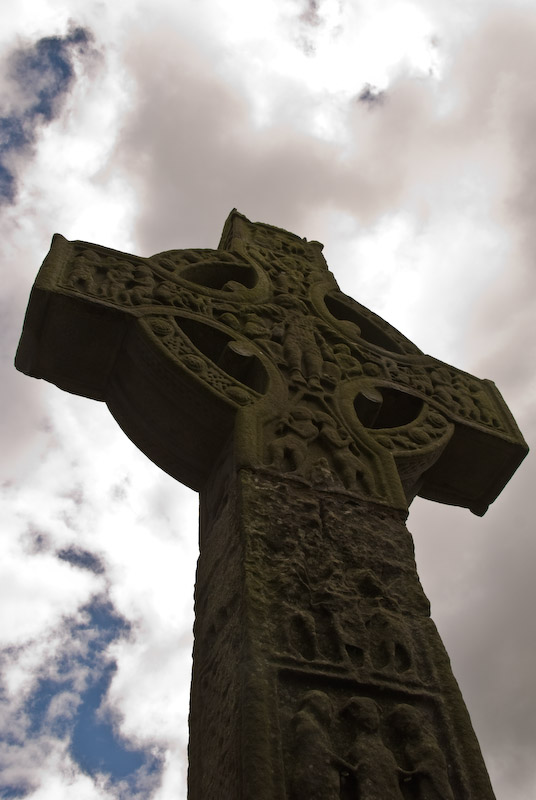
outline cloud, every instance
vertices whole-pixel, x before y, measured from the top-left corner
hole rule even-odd
[[[139,215],[127,232],[143,255],[170,247],[215,246],[226,214],[234,204],[251,217],[327,241],[328,260],[345,289],[360,301],[368,290],[372,305],[424,347],[496,381],[531,437],[533,292],[534,102],[532,95],[534,11],[503,10],[451,34],[447,25],[438,38],[442,66],[435,78],[406,64],[390,68],[386,85],[347,61],[345,91],[331,90],[322,29],[333,35],[342,15],[331,26],[305,26],[295,13],[289,40],[306,27],[312,51],[298,63],[257,55],[257,40],[243,47],[210,40],[216,31],[186,24],[178,11],[138,17],[134,32],[130,16],[117,31],[116,69],[128,90],[116,145],[98,179],[63,185],[61,205],[57,198],[57,173],[46,171],[48,155],[64,150],[65,132],[56,131],[43,151],[38,131],[62,113],[88,45],[64,44],[72,78],[61,76],[54,96],[54,59],[46,69],[44,103],[13,76],[10,108],[5,125],[14,147],[3,155],[15,188],[20,165],[34,148],[43,166],[40,205],[9,218],[17,230],[4,278],[27,297],[18,273],[43,257],[50,224],[74,237],[90,238],[85,218],[70,216],[89,183],[100,188],[91,201],[100,209],[113,179],[128,185],[124,203],[135,197]],[[13,513],[8,526],[17,545],[3,558],[11,600],[5,620],[6,749],[1,752],[12,786],[39,786],[39,797],[148,798],[162,776],[158,798],[184,796],[193,566],[187,575],[184,561],[195,559],[195,522],[182,519],[187,495],[139,456],[102,409],[79,398],[59,399],[58,392],[12,372],[10,344],[8,388],[13,390],[3,452],[8,477],[3,494]],[[530,630],[532,542],[530,500],[533,478],[528,461],[505,493],[484,519],[469,523],[465,512],[434,507],[411,517],[421,525],[419,569],[459,677],[501,797],[532,797],[534,735],[526,693],[534,670]],[[97,91],[86,96],[73,153],[85,152],[85,140],[97,138],[109,96]],[[14,343],[20,324],[9,298],[2,310],[6,338]],[[336,32],[338,45],[357,60],[356,26]],[[109,778],[105,749],[119,757],[117,748],[126,751],[122,778]],[[118,210],[107,222],[105,243],[122,248]],[[25,45],[27,76],[35,77],[36,45]],[[381,103],[361,96],[366,85],[382,86]],[[86,748],[92,728],[102,737],[103,750]],[[37,255],[22,243],[32,231]],[[315,3],[299,4],[301,10],[314,11]],[[266,52],[278,53],[279,39]],[[23,440],[32,426],[31,444]]]
[[[32,44],[21,45],[9,54],[6,66],[9,85],[9,101],[3,109],[0,118],[0,203],[13,203],[16,196],[20,157],[28,157],[42,127],[58,117],[75,80],[75,59],[89,56],[92,36],[89,30],[81,27],[73,27],[66,35],[44,37]]]
[[[384,93],[377,88],[369,84],[365,84],[357,98],[358,102],[366,104],[372,108],[381,103],[384,98]]]
[[[4,796],[19,796],[37,788],[42,782],[44,764],[54,753],[63,763],[61,770],[66,773],[75,765],[105,785],[114,798],[147,797],[158,784],[160,768],[159,757],[152,748],[145,750],[134,747],[119,734],[117,722],[102,703],[116,669],[116,664],[110,656],[109,645],[128,636],[130,627],[114,610],[106,596],[96,595],[72,616],[63,619],[61,626],[51,631],[39,661],[25,659],[29,645],[35,650],[35,642],[5,653],[10,662],[8,674],[16,670],[22,673],[25,691],[12,691],[9,683],[4,684],[0,704],[2,708],[0,731],[4,742],[0,750],[0,793]]]
[[[407,210],[422,227],[452,209],[457,200],[464,200],[470,184],[482,182],[482,189],[502,180],[506,165],[496,158],[497,137],[492,106],[482,101],[479,81],[448,66],[440,79],[422,77],[399,66],[383,93],[360,83],[351,97],[331,98],[330,110],[342,129],[343,142],[332,141],[317,133],[327,98],[325,92],[303,92],[303,86],[291,78],[280,84],[281,102],[259,127],[247,99],[246,78],[230,86],[194,41],[180,41],[162,29],[152,29],[150,35],[137,34],[127,55],[130,71],[137,83],[137,103],[125,121],[114,159],[137,189],[140,204],[139,233],[143,250],[199,243],[202,230],[218,230],[231,205],[241,208],[251,217],[283,224],[301,233],[310,220],[335,210],[352,216],[361,225],[370,226],[398,207]],[[497,211],[482,191],[475,213],[486,216],[486,222]],[[293,112],[286,117],[281,112],[283,104]],[[154,47],[159,49],[159,60],[154,60]],[[367,113],[372,102],[377,114]],[[174,231],[175,240],[171,243],[168,231]],[[169,82],[169,74],[181,77]]]
[[[316,27],[321,25],[321,18],[319,12],[319,2],[316,0],[306,0],[304,7],[299,16],[300,22],[310,26]]]
[[[12,543],[11,547],[5,550],[2,562],[2,576],[0,592],[4,613],[0,627],[0,641],[5,644],[18,645],[35,637],[42,630],[56,625],[65,613],[72,613],[79,603],[84,601],[88,594],[97,588],[97,577],[86,571],[84,574],[46,552],[38,552],[31,556]],[[7,518],[11,530],[16,533],[15,520]]]
[[[105,571],[102,561],[94,553],[79,547],[73,545],[69,547],[61,549],[57,554],[59,559],[67,562],[74,566],[91,571],[95,574],[101,574]]]

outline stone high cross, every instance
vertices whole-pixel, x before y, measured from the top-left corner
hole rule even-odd
[[[489,800],[494,797],[471,724],[416,573],[411,536],[405,526],[408,505],[416,495],[484,513],[527,453],[523,438],[494,384],[474,377],[426,355],[390,325],[340,291],[323,258],[322,245],[265,224],[254,224],[234,210],[226,222],[219,249],[175,250],[144,258],[56,236],[33,289],[15,365],[25,373],[51,381],[62,389],[106,402],[122,429],[145,454],[173,477],[200,492],[200,555],[197,574],[194,661],[190,709],[189,796],[193,800]]]

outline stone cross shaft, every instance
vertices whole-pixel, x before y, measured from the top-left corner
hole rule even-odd
[[[340,291],[322,256],[322,245],[265,224],[253,223],[234,210],[227,220],[218,249],[171,250],[146,259],[56,235],[33,288],[16,362],[18,369],[75,393],[104,401],[127,435],[162,469],[200,493],[201,511],[190,729],[189,797],[193,800],[425,800],[491,800],[493,794],[474,733],[416,573],[411,538],[405,526],[408,505],[416,495],[485,513],[526,454],[526,444],[496,387],[426,355],[390,325]]]

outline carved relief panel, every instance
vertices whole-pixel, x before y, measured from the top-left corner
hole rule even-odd
[[[444,706],[442,680],[435,652],[437,635],[429,618],[429,606],[416,574],[412,542],[400,514],[347,495],[295,486],[295,482],[253,473],[242,475],[243,501],[249,512],[245,528],[247,589],[248,607],[257,621],[256,642],[270,666],[276,705],[281,749],[272,757],[282,762],[287,800],[305,797],[382,800],[421,800],[469,797],[462,755],[458,751],[448,708]]]
[[[287,796],[289,800],[301,800],[305,797],[323,800],[454,800],[464,782],[457,769],[444,755],[449,749],[436,731],[440,728],[439,708],[429,701],[417,706],[399,702],[393,697],[384,697],[380,702],[364,694],[354,694],[342,687],[336,695],[324,691],[320,682],[317,689],[306,688],[300,692],[298,687],[285,686],[283,708],[293,697],[292,712],[285,715],[284,730]]]

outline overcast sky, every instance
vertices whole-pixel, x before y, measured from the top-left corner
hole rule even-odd
[[[131,0],[127,5],[85,0],[29,0],[6,7],[0,30],[0,232],[3,250],[0,312],[2,357],[2,525],[0,568],[2,666],[0,796],[49,800],[178,799],[186,797],[186,754],[194,571],[197,554],[197,497],[158,470],[127,440],[102,404],[72,396],[14,371],[13,360],[30,289],[54,232],[147,256],[168,248],[216,246],[227,214],[235,206],[247,216],[325,243],[324,254],[342,289],[385,318],[429,354],[497,384],[530,446],[535,431],[536,90],[536,7],[533,2],[464,0],[414,2],[339,0]],[[415,536],[419,572],[479,737],[498,800],[534,800],[536,792],[535,612],[534,467],[530,455],[486,516],[416,500],[408,522]]]

